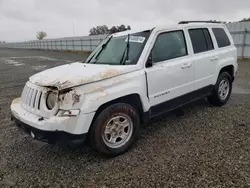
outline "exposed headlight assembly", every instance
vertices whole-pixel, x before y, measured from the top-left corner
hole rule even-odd
[[[47,96],[46,103],[47,108],[50,110],[51,110],[55,107],[57,99],[57,93],[56,93],[52,91],[50,91]]]

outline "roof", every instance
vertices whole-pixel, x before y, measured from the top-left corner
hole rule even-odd
[[[155,27],[145,29],[129,30],[121,32],[119,32],[112,35],[115,37],[122,36],[135,33],[153,29],[154,28],[154,29],[159,31],[160,30],[170,29],[168,30],[177,29],[182,29],[192,27],[201,27],[212,26],[216,27],[220,26],[220,27],[225,25],[222,23],[211,23],[203,22],[199,22],[197,23],[190,23],[180,24],[164,25],[160,25]]]
[[[202,27],[213,26],[217,27],[215,26],[219,27],[217,26],[222,26],[225,24],[219,23],[189,23],[185,24],[179,24],[169,25],[157,26],[156,28],[157,30],[170,29],[182,29],[192,27]]]

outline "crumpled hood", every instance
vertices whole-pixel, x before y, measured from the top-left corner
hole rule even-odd
[[[73,63],[60,66],[45,70],[32,76],[29,78],[30,82],[40,86],[45,86],[56,87],[60,90],[68,88],[75,86],[89,83],[109,78],[133,71],[136,69],[136,65],[106,65],[92,64],[88,64],[76,62],[77,63]]]

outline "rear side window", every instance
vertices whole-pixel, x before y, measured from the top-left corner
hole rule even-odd
[[[195,54],[207,51],[214,49],[214,48],[210,34],[208,30],[208,29],[203,28],[205,29],[191,29],[190,28],[189,33],[191,40],[193,48]]]
[[[215,36],[219,48],[229,46],[231,45],[230,41],[224,29],[222,28],[213,28],[212,30]]]
[[[153,60],[155,63],[180,57],[187,55],[187,49],[184,35],[183,31],[170,31],[172,32],[168,32],[159,34],[155,42],[154,46],[152,50],[152,56]]]

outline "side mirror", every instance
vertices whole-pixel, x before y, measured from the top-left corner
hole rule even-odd
[[[146,64],[146,68],[152,67],[153,66],[153,62],[152,53],[151,51],[150,54],[147,60]]]

